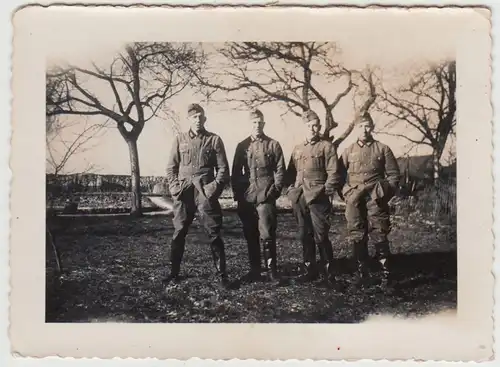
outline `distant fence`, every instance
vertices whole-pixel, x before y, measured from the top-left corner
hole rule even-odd
[[[87,173],[83,174],[58,175],[46,174],[46,186],[48,194],[57,196],[62,194],[82,192],[88,193],[97,192],[131,192],[131,179],[130,175],[96,174]],[[421,156],[401,157],[397,159],[401,174],[401,187],[407,196],[412,194],[416,191],[421,191],[428,187],[433,185],[433,173],[432,156]],[[168,193],[168,188],[165,176],[140,176],[140,188],[142,193],[153,193],[155,186],[163,192]],[[442,167],[441,178],[448,180],[456,177],[456,164],[445,167]]]
[[[49,196],[88,195],[103,193],[115,194],[122,193],[129,193],[131,190],[131,177],[128,175],[110,175],[88,174],[58,175],[46,174],[46,191]],[[169,195],[168,185],[164,176],[141,176],[140,181],[141,193],[151,193]],[[231,196],[232,192],[229,186],[224,189],[222,197]]]
[[[89,175],[69,175],[57,177],[56,181],[53,176],[47,178],[47,206],[76,210],[76,208],[111,208],[128,210],[131,202],[130,185],[130,176],[108,175]],[[437,185],[427,185],[409,196],[407,192],[400,192],[398,196],[393,199],[391,205],[398,215],[407,215],[419,213],[433,220],[445,219],[449,222],[455,222],[457,210],[456,195],[456,179],[452,177],[441,179]],[[145,194],[158,194],[169,197],[168,187],[163,177],[146,176],[141,178],[141,191]],[[233,205],[233,195],[230,187],[226,187],[220,198]],[[149,209],[154,206],[147,198],[142,197],[142,206]],[[283,196],[280,200],[280,205],[289,206],[287,198]],[[341,199],[334,196],[335,202],[342,203]]]
[[[68,193],[72,193],[83,192],[87,193],[112,192],[131,192],[131,179],[130,175],[110,175],[88,174],[58,175],[46,174],[46,186],[48,194],[58,195]],[[159,176],[142,176],[140,179],[141,192],[152,192],[156,184],[161,183],[165,184],[165,177]]]

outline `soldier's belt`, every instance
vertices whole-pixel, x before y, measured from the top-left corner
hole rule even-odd
[[[210,174],[204,173],[200,174],[199,172],[192,172],[194,173],[186,172],[179,172],[178,176],[179,180],[192,180],[196,178],[200,179],[201,181],[202,182],[207,183],[213,181],[215,178],[214,173]]]
[[[354,175],[349,175],[348,180],[347,178],[347,183],[352,186],[357,185],[368,185],[375,184],[379,181],[384,180],[384,177],[376,176],[371,176],[364,174],[356,174]]]
[[[272,174],[259,174],[257,175],[251,175],[249,178],[250,181],[255,180],[272,180],[274,179],[274,175]]]

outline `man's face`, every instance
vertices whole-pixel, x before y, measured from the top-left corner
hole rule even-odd
[[[373,126],[367,121],[363,120],[358,124],[357,129],[357,136],[359,140],[364,142],[370,139],[373,130]]]
[[[321,126],[318,120],[314,120],[308,121],[306,124],[306,136],[308,140],[314,139],[315,138],[319,136]]]
[[[203,113],[196,113],[194,114],[189,116],[190,126],[191,124],[191,129],[195,132],[199,132],[203,130],[204,128],[205,121],[205,117]]]
[[[259,117],[256,117],[251,119],[252,133],[253,136],[258,136],[262,134],[263,134],[263,130],[265,123],[263,119]]]

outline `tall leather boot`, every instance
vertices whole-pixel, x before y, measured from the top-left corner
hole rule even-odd
[[[229,280],[227,275],[226,262],[225,250],[223,241],[219,238],[212,242],[211,246],[212,256],[217,277],[218,277],[220,282],[223,287],[229,287]]]
[[[377,259],[380,264],[382,273],[381,276],[381,288],[385,288],[391,285],[391,274],[389,266],[390,248],[388,241],[384,241],[376,244],[375,245]]]
[[[185,246],[184,241],[177,241],[173,240],[171,244],[170,259],[170,272],[164,281],[164,285],[174,281],[179,281],[180,268],[183,256]]]
[[[252,235],[251,237],[248,233],[246,237],[247,239],[248,250],[250,270],[244,277],[244,280],[250,282],[257,281],[261,279],[261,262],[260,243],[259,239]]]
[[[250,283],[259,281],[262,279],[261,272],[261,268],[259,267],[251,266],[249,272],[247,273],[242,277],[242,281],[246,283]]]
[[[297,278],[297,281],[304,283],[308,283],[313,282],[319,278],[319,273],[316,261],[312,262],[307,262],[307,260],[304,264],[305,268],[305,273],[301,275]]]
[[[319,262],[318,271],[319,275],[317,280],[323,285],[328,287],[332,285],[333,285],[331,271],[332,267],[330,263],[321,259]]]
[[[265,266],[267,278],[270,282],[275,283],[279,282],[278,274],[277,269],[277,263],[276,244],[272,239],[263,241]]]
[[[382,273],[381,282],[381,286],[384,288],[390,285],[390,273],[388,265],[388,259],[386,258],[380,258],[379,261],[381,265]]]
[[[334,273],[333,258],[333,253],[331,243],[327,242],[319,246],[320,258],[320,280],[322,284],[326,287],[330,289],[337,290],[341,290],[340,285],[337,281]]]
[[[318,279],[319,274],[316,261],[316,245],[311,234],[305,237],[307,238],[302,239],[303,249],[303,257],[304,261],[305,273],[298,276],[297,281],[300,282],[312,282]]]
[[[352,243],[353,248],[354,258],[356,267],[355,276],[355,284],[362,288],[367,285],[368,285],[370,278],[368,263],[369,257],[367,245],[365,239],[360,241],[356,241]]]
[[[261,273],[262,269],[261,269],[260,248],[259,250],[259,255],[258,257],[254,256],[251,256],[254,254],[250,254],[249,259],[250,271],[243,276],[242,281],[248,283],[255,282],[261,280]],[[258,242],[257,245],[259,245]]]

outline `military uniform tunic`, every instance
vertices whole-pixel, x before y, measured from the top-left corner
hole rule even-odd
[[[238,213],[243,225],[243,230],[247,243],[251,270],[260,272],[261,259],[260,254],[260,242],[264,244],[264,253],[267,267],[276,268],[276,233],[277,223],[276,200],[281,194],[285,171],[285,164],[282,149],[279,143],[265,135],[257,137],[250,136],[237,145],[233,163],[231,181],[234,198],[238,203]]]
[[[365,143],[359,141],[346,148],[341,157],[341,166],[340,173],[345,181],[345,185],[342,192],[346,202],[346,216],[350,242],[354,244],[359,243],[366,243],[369,226],[372,230],[371,235],[376,245],[377,252],[381,256],[387,256],[389,251],[387,236],[390,231],[389,201],[393,196],[398,186],[400,176],[398,164],[390,148],[381,142],[371,140]],[[356,254],[356,256],[366,256],[367,249],[362,248],[363,254]]]
[[[328,236],[330,225],[331,204],[330,197],[339,187],[340,183],[337,172],[338,166],[338,157],[333,144],[329,141],[321,139],[316,139],[296,145],[293,151],[287,171],[287,183],[291,185],[288,191],[288,196],[292,204],[293,211],[299,227],[299,236],[303,245],[305,266],[312,269],[316,267],[316,244],[319,249],[321,258],[325,265],[329,264],[333,259],[332,245]]]
[[[197,134],[190,130],[189,132],[181,133],[174,140],[166,171],[166,177],[173,200],[174,212],[173,224],[174,228],[171,250],[171,259],[174,272],[178,272],[184,249],[186,235],[197,211],[201,214],[200,218],[209,237],[214,257],[223,256],[223,243],[220,237],[220,232],[222,225],[222,211],[218,199],[224,187],[229,181],[229,167],[223,142],[219,136],[205,130]]]

